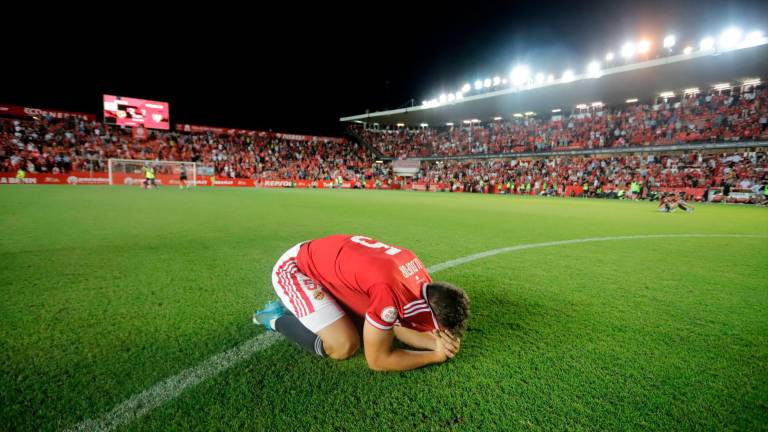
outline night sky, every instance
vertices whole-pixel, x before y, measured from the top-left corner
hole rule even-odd
[[[618,51],[623,42],[648,36],[658,44],[666,33],[677,34],[679,46],[689,41],[695,46],[704,35],[717,36],[724,27],[735,24],[745,31],[758,29],[768,33],[768,1],[606,2],[560,1],[510,2],[438,2],[419,6],[417,1],[360,3],[343,6],[309,6],[291,2],[265,7],[258,4],[229,10],[210,4],[193,9],[189,4],[173,10],[121,12],[115,7],[82,13],[67,4],[59,10],[46,10],[46,19],[40,19],[39,11],[11,23],[19,28],[6,28],[0,76],[0,102],[100,114],[102,93],[170,101],[172,123],[178,122],[240,128],[338,136],[344,128],[337,120],[341,116],[402,107],[413,97],[417,104],[444,91],[457,91],[463,83],[497,75],[505,76],[517,62],[529,65],[532,71],[559,74],[567,68],[581,69],[592,59],[602,60],[608,50]]]

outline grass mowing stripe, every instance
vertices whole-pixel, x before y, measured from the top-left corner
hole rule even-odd
[[[176,397],[187,389],[231,367],[254,354],[267,348],[282,337],[277,333],[267,331],[229,350],[211,357],[196,367],[188,369],[155,385],[149,389],[130,398],[98,418],[84,421],[68,431],[92,431],[107,432],[147,414],[155,408]],[[536,248],[593,242],[664,238],[724,238],[767,238],[763,235],[739,234],[657,234],[653,235],[643,235],[600,237],[554,241],[549,242],[525,244],[489,250],[437,264],[427,268],[429,273],[434,273],[470,262],[504,253]]]

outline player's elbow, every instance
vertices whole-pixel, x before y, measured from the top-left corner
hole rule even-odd
[[[386,367],[385,366],[382,361],[379,360],[367,359],[368,368],[374,371],[381,372],[389,371],[390,369]]]
[[[370,352],[366,349],[365,354],[366,361],[369,368],[374,371],[382,372],[388,369],[384,366],[385,360],[381,354]]]

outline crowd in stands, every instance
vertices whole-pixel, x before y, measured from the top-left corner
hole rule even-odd
[[[568,186],[596,192],[624,188],[635,182],[645,189],[727,187],[757,190],[768,181],[768,157],[764,151],[741,153],[688,152],[684,155],[608,156],[563,156],[544,159],[520,159],[500,158],[422,161],[419,172],[411,180],[395,177],[390,163],[377,163],[368,146],[353,141],[299,141],[246,133],[233,133],[152,131],[140,138],[129,129],[74,118],[60,119],[38,117],[33,119],[0,119],[0,172],[15,172],[20,169],[30,173],[66,173],[72,171],[106,171],[108,158],[152,160],[193,161],[213,168],[217,176],[263,180],[373,180],[377,185],[415,183],[440,186],[453,191],[566,194]],[[757,90],[739,95],[704,95],[658,106],[633,105],[623,110],[605,110],[601,113],[572,114],[562,119],[540,120],[533,118],[463,128],[382,131],[356,130],[385,153],[401,155],[472,155],[569,147],[617,147],[714,140],[721,141],[767,138],[768,91]]]
[[[619,189],[626,189],[634,182],[646,191],[662,188],[705,188],[726,186],[730,189],[749,189],[761,194],[762,186],[768,184],[768,154],[762,152],[705,154],[693,152],[678,156],[666,155],[599,157],[562,157],[526,160],[491,159],[432,161],[423,161],[416,180],[432,185],[445,184],[451,191],[474,192],[490,192],[500,189],[509,193],[527,193],[557,195],[565,195],[568,187],[574,186],[590,194]]]
[[[768,90],[761,88],[751,88],[742,93],[735,90],[727,94],[717,93],[690,95],[679,99],[670,99],[653,105],[637,103],[618,108],[600,107],[578,110],[566,115],[518,117],[508,121],[466,124],[460,123],[449,127],[408,129],[404,127],[388,130],[355,128],[360,135],[386,156],[401,158],[415,157],[470,155],[545,151],[569,149],[663,145],[717,141],[760,140],[768,139]]]
[[[340,178],[352,180],[361,176],[373,176],[371,160],[366,149],[356,143],[338,143],[322,141],[297,141],[246,134],[183,133],[151,131],[145,138],[134,137],[129,129],[76,119],[37,118],[28,120],[0,119],[0,171],[13,172],[21,168],[30,173],[63,173],[73,171],[106,171],[108,158],[184,161],[196,162],[213,167],[217,175],[224,177],[239,178],[328,180]]]

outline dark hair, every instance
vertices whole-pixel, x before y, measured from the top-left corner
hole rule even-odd
[[[458,337],[462,336],[465,330],[469,316],[469,299],[465,291],[447,282],[433,282],[427,285],[427,298],[430,306],[440,326]]]

